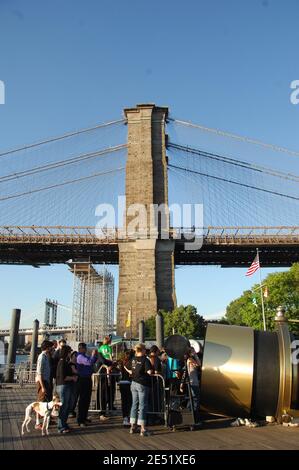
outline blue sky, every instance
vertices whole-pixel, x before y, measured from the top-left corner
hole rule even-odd
[[[1,150],[112,119],[120,117],[123,108],[141,102],[154,102],[161,105],[168,105],[173,115],[210,126],[298,150],[299,107],[290,103],[290,82],[299,78],[298,46],[299,40],[298,18],[299,4],[297,0],[204,1],[200,0],[150,0],[79,1],[71,0],[42,2],[35,0],[0,0],[0,80],[4,81],[6,89],[6,104],[0,106],[0,146]],[[8,325],[11,308],[20,307],[23,311],[23,324],[30,324],[35,317],[42,319],[43,303],[46,297],[55,298],[62,304],[72,305],[72,278],[65,265],[43,268],[0,266],[0,326]],[[212,317],[224,312],[226,304],[257,280],[245,278],[245,269],[226,270],[215,267],[183,267],[176,270],[176,289],[179,303],[196,305],[200,313]],[[298,173],[298,161],[282,154],[268,155],[262,161],[274,166]],[[225,149],[224,142],[210,142],[211,150]],[[62,322],[68,319],[65,311]],[[245,158],[249,149],[244,147]],[[270,271],[263,270],[263,276]]]

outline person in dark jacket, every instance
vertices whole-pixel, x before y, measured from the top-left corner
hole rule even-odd
[[[69,360],[71,352],[71,348],[68,346],[62,346],[60,353],[60,358],[57,365],[56,376],[56,390],[59,395],[62,404],[59,411],[58,426],[58,431],[64,434],[70,431],[67,421],[71,403],[71,399],[72,393],[71,383],[77,381],[77,376],[73,375]]]
[[[122,409],[123,421],[123,426],[130,426],[130,413],[132,405],[132,396],[130,386],[131,388],[131,377],[129,373],[126,369],[126,367],[131,359],[132,359],[134,355],[134,351],[129,350],[124,353],[124,358],[120,361],[119,366],[121,373],[121,379],[119,383],[121,398]]]
[[[161,424],[162,422],[161,414],[162,406],[162,392],[163,382],[159,377],[155,377],[156,374],[162,375],[162,365],[161,361],[159,357],[160,352],[159,348],[155,344],[150,348],[148,358],[151,364],[152,370],[154,375],[151,376],[150,381],[149,407],[148,424]]]
[[[78,398],[78,381],[79,380],[71,382],[72,393],[71,391],[71,401],[69,415],[71,417],[76,417],[76,409]],[[77,351],[73,351],[71,354],[70,359],[70,364],[72,371],[72,375],[78,377],[77,364]]]
[[[53,349],[51,355],[50,361],[51,367],[51,383],[53,388],[53,392],[57,391],[56,390],[56,374],[58,362],[60,358],[60,353],[63,346],[66,346],[66,340],[62,338],[57,342],[53,344]]]
[[[106,415],[107,404],[109,405],[110,400],[109,399],[109,392],[108,373],[111,368],[113,364],[111,360],[105,358],[105,356],[99,351],[97,355],[97,360],[94,367],[94,371],[99,373],[99,377],[97,393],[97,408],[101,410],[100,413],[100,421],[105,421],[109,419]]]

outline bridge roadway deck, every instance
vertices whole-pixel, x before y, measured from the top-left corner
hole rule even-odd
[[[205,449],[220,450],[236,449],[255,450],[299,449],[299,428],[287,428],[277,425],[270,425],[257,428],[234,428],[229,426],[231,420],[208,417],[204,422],[203,429],[192,432],[183,430],[173,432],[161,426],[152,428],[154,435],[148,438],[142,438],[138,435],[130,435],[127,429],[122,428],[120,417],[114,417],[107,423],[99,423],[99,417],[92,414],[92,424],[86,428],[82,429],[77,427],[74,420],[70,420],[70,424],[73,428],[73,432],[67,435],[58,434],[55,426],[50,426],[50,436],[42,437],[40,431],[33,430],[30,434],[21,435],[21,424],[24,418],[25,407],[35,399],[35,390],[31,385],[21,389],[18,385],[13,387],[0,389],[0,449],[19,450],[74,450],[128,450],[133,449],[156,450],[201,450]]]
[[[299,227],[208,227],[203,230],[202,239],[202,246],[199,250],[195,245],[187,247],[187,233],[190,234],[190,229],[171,229],[170,238],[174,240],[175,246],[174,256],[176,265],[219,265],[223,267],[245,267],[251,264],[258,246],[260,253],[260,259],[263,267],[288,267],[293,263],[299,261]],[[65,263],[70,260],[77,261],[84,261],[89,260],[94,263],[118,264],[118,243],[129,240],[120,237],[118,232],[113,231],[107,232],[105,237],[97,238],[94,227],[44,227],[30,226],[28,227],[0,227],[0,264],[24,264],[36,266],[47,265],[55,263]]]

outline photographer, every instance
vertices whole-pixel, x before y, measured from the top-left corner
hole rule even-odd
[[[91,356],[86,355],[87,347],[85,343],[79,343],[78,348],[77,362],[78,382],[78,392],[79,396],[78,405],[78,411],[77,422],[80,427],[84,427],[91,421],[87,417],[91,398],[92,388],[92,382],[91,377],[94,371],[94,365],[97,360],[97,351],[93,350]]]
[[[185,385],[189,377],[190,388],[193,404],[195,423],[200,424],[199,416],[200,400],[200,379],[201,365],[201,361],[199,357],[195,352],[194,348],[189,348],[186,353],[186,367],[183,374],[180,386],[180,391],[183,392]],[[189,408],[191,405],[189,402]]]

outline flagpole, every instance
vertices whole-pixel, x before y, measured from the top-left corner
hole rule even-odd
[[[261,267],[259,257],[259,251],[257,247],[257,255],[259,267],[260,285],[261,300],[262,310],[263,323],[264,331],[266,331],[266,324],[265,315],[264,302],[263,295],[262,284],[261,271]]]

